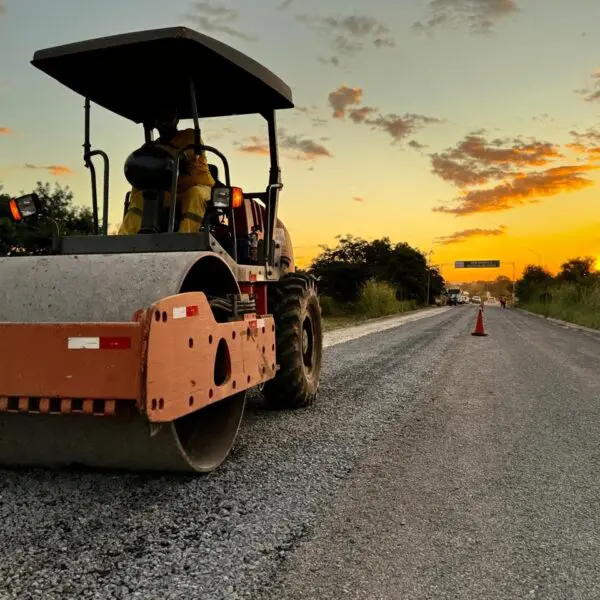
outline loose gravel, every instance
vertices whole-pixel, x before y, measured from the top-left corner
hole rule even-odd
[[[0,471],[0,600],[131,599],[223,599],[262,598],[290,554],[314,529],[321,515],[372,444],[395,423],[413,410],[432,379],[440,359],[455,338],[473,324],[471,319],[449,311],[431,317],[330,347],[325,352],[322,391],[317,405],[304,411],[272,413],[263,409],[258,398],[251,398],[237,443],[227,462],[215,473],[199,477],[129,475],[82,472]]]

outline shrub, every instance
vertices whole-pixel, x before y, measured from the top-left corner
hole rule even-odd
[[[524,308],[546,316],[559,319],[594,328],[600,328],[600,283],[595,282],[589,285],[570,283],[552,286],[548,291],[545,303],[541,294],[536,295],[535,300],[524,303]]]
[[[357,304],[358,313],[359,312],[368,318],[373,318],[395,314],[407,310],[406,306],[410,303],[397,301],[395,288],[387,283],[371,279],[362,285]]]
[[[321,295],[319,299],[321,307],[323,317],[329,317],[334,316],[337,312],[338,307],[336,301],[332,297],[325,295]]]

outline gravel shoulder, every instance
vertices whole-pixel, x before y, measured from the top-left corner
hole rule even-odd
[[[528,315],[494,308],[484,311],[488,338],[471,337],[466,326],[453,343],[456,360],[446,357],[437,366],[432,384],[408,414],[395,421],[338,492],[314,536],[292,557],[265,598],[310,599],[497,599],[518,598],[588,600],[600,598],[599,540],[597,534],[600,524],[600,340],[576,331],[560,329]]]
[[[448,311],[326,348],[322,391],[319,402],[308,410],[274,413],[263,410],[258,398],[251,399],[235,450],[221,470],[204,477],[151,476],[98,473],[0,470],[0,600],[171,599],[263,598],[294,551],[319,528],[319,521],[347,479],[358,468],[371,446],[411,412],[433,378],[447,348],[473,324],[464,311]]]
[[[325,348],[350,341],[368,335],[381,332],[423,319],[444,313],[451,309],[446,307],[438,308],[429,307],[427,308],[408,312],[410,313],[369,320],[368,322],[348,327],[327,331],[324,335],[323,346]]]

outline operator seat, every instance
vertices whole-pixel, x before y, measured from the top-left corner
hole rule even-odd
[[[212,177],[215,182],[215,186],[218,187],[223,187],[226,185],[221,181],[219,179],[219,171],[217,166],[213,164],[209,164],[208,166],[210,173]]]

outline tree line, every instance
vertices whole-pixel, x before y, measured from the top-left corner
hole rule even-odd
[[[525,269],[522,276],[516,283],[516,294],[520,302],[524,303],[550,300],[553,292],[565,286],[574,286],[584,290],[600,285],[600,272],[594,269],[595,259],[591,257],[578,257],[569,259],[562,264],[560,270],[556,275],[552,275],[549,271],[538,265],[528,265]]]
[[[529,265],[525,270],[522,277],[517,283],[517,293],[519,306],[542,315],[576,323],[585,326],[600,329],[600,272],[594,269],[595,260],[591,257],[578,257],[567,260],[562,264],[559,272],[554,276],[545,269],[537,265]]]
[[[417,304],[427,304],[444,292],[444,280],[437,268],[429,267],[424,253],[404,242],[392,243],[388,237],[368,241],[351,235],[337,236],[338,244],[333,248],[321,245],[322,251],[313,261],[307,271],[319,279],[319,286],[321,293],[342,304],[356,302],[365,284],[373,280],[389,284],[395,291],[396,297],[400,302],[411,301]],[[426,297],[429,288],[429,298]]]

